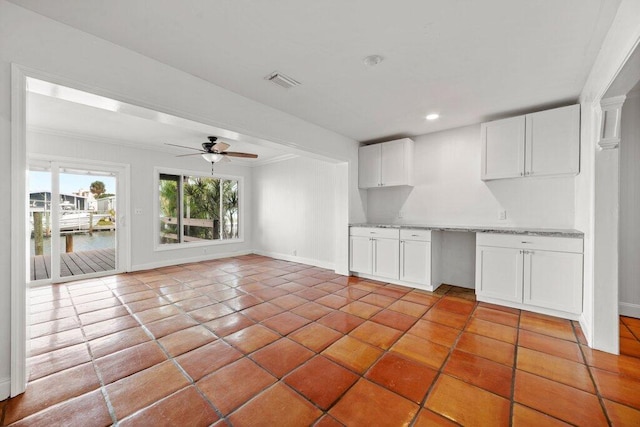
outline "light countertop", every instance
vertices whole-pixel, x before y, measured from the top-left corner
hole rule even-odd
[[[573,238],[583,238],[584,233],[580,231],[572,229],[549,229],[539,228],[517,227],[474,226],[451,226],[429,225],[403,224],[373,224],[362,223],[358,224],[350,224],[350,227],[363,227],[384,228],[407,229],[417,229],[437,231],[477,232],[506,234],[540,236],[568,237]]]

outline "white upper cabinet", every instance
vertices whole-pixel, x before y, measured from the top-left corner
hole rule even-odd
[[[482,138],[482,180],[519,177],[524,175],[525,135],[525,116],[521,116],[481,124]]]
[[[359,148],[359,188],[367,188],[378,187],[381,181],[381,144],[374,144],[372,145],[364,146]]]
[[[482,167],[481,176],[483,180],[536,176],[551,176],[574,175],[579,172],[580,105],[564,107],[481,124],[482,156]]]
[[[580,105],[565,107],[526,115],[526,131],[525,176],[576,175],[579,171]]]
[[[408,185],[413,185],[413,140],[406,138],[383,143],[364,146],[359,148],[359,188],[371,188]]]

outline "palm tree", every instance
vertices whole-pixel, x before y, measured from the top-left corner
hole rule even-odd
[[[220,204],[219,206],[220,183],[220,179],[196,177],[197,178],[190,178],[184,183],[185,209],[185,218],[206,219],[211,219],[213,228],[212,233],[210,233],[208,228],[199,228],[194,230],[189,225],[185,234],[195,237],[212,239],[216,239],[220,238]]]
[[[177,218],[178,214],[178,180],[163,180],[160,181],[160,205],[161,217],[168,218],[176,218],[176,224],[167,224],[162,221],[160,225],[162,234],[163,243],[167,243],[171,240],[174,244],[179,242],[174,238],[169,239],[165,234],[173,234],[177,236],[179,235],[178,230]]]
[[[94,196],[96,199],[100,198],[101,193],[102,194],[106,192],[105,184],[101,181],[94,181],[90,186],[90,191]]]
[[[234,230],[235,222],[237,221],[238,207],[238,181],[229,181],[225,180],[223,183],[223,206],[225,218],[225,223],[229,224],[229,231],[228,236],[225,232],[225,238],[237,238],[238,229]]]

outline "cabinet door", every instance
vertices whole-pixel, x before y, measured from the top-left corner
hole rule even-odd
[[[518,249],[481,246],[476,247],[476,292],[479,296],[483,296],[521,303],[522,299],[523,259],[522,251]]]
[[[431,243],[423,241],[402,240],[400,244],[400,280],[425,285],[431,285]]]
[[[372,274],[381,278],[398,279],[399,277],[399,240],[395,239],[372,239],[373,263],[373,269]]]
[[[409,185],[408,178],[409,168],[406,150],[408,144],[406,140],[398,140],[380,144],[381,146],[381,181],[382,186],[386,186]]]
[[[371,274],[372,268],[371,237],[355,236],[350,236],[350,271],[366,274]]]
[[[375,144],[371,145],[365,146],[359,148],[358,170],[359,178],[359,188],[367,188],[378,187],[381,182],[381,144]]]
[[[526,115],[526,139],[525,172],[526,176],[569,175],[576,175],[579,171],[580,105],[570,106]]]
[[[525,124],[525,116],[510,118],[481,124],[481,134],[482,145],[481,149],[482,167],[481,176],[482,180],[498,179],[503,178],[519,177],[524,175]]]
[[[578,314],[582,312],[582,284],[583,254],[536,250],[538,251],[527,251],[524,256],[524,290],[523,303]]]

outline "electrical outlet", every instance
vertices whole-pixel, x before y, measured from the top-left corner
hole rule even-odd
[[[399,211],[397,216],[400,220],[401,219],[404,217],[404,213],[403,211]]]
[[[135,214],[137,215],[141,215],[143,212],[142,208],[135,208]]]
[[[498,220],[506,220],[507,216],[507,214],[506,210],[502,210],[498,212]]]
[[[292,254],[294,255],[292,256],[297,256],[297,250],[293,250]]]

